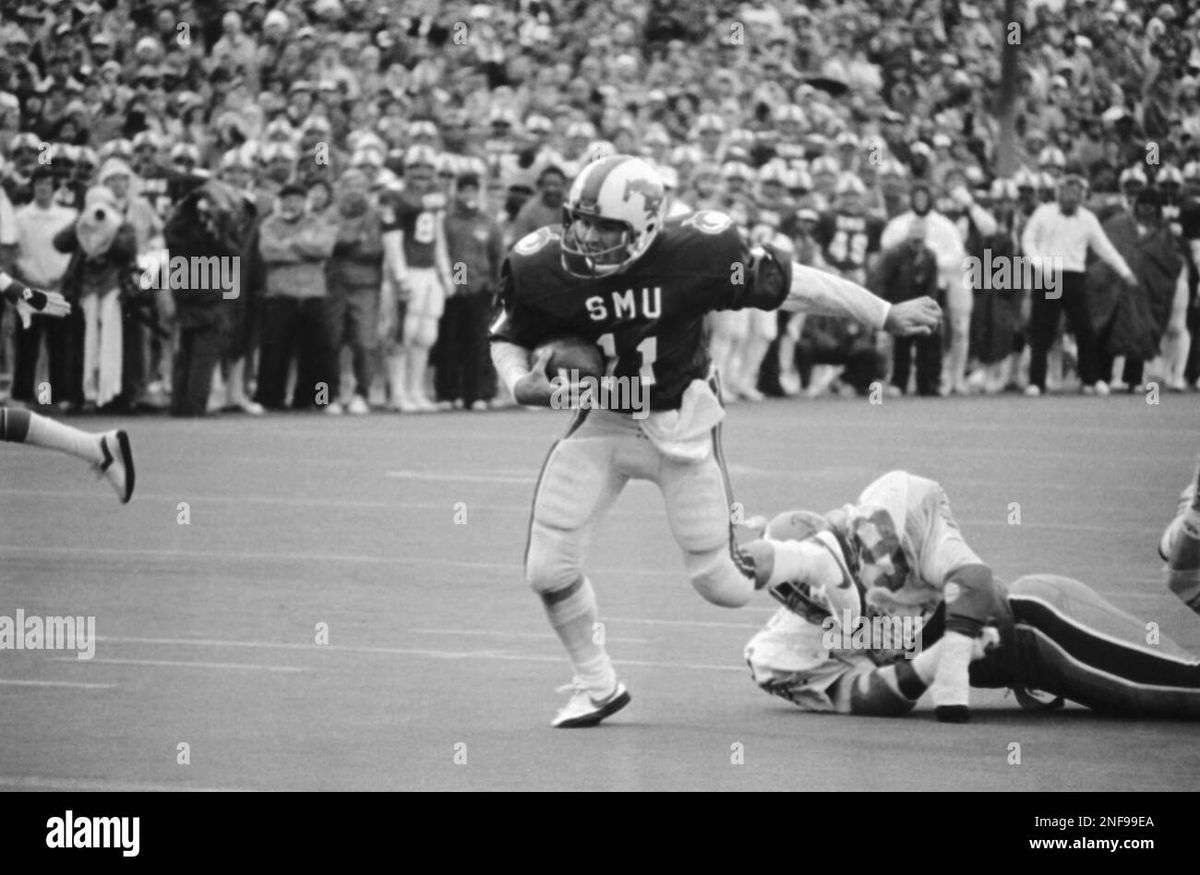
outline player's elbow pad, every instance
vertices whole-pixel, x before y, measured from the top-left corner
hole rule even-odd
[[[981,634],[984,625],[990,621],[1002,626],[1011,623],[1011,613],[1004,590],[995,580],[991,569],[986,565],[977,563],[961,567],[949,575],[946,584],[946,614],[945,631],[959,633],[975,639]]]
[[[787,298],[790,293],[792,281],[792,263],[790,255],[781,249],[770,244],[765,244],[752,250],[753,262],[742,286],[744,292],[736,301],[734,309],[751,308],[766,310],[777,310]]]

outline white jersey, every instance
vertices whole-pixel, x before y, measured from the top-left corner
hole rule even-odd
[[[895,470],[870,483],[854,503],[828,515],[854,554],[849,558],[871,614],[926,615],[940,604],[948,577],[963,566],[983,563],[965,542],[951,514],[945,493],[937,482]],[[871,671],[877,665],[867,651],[831,650],[825,646],[829,641],[822,627],[783,607],[747,645],[744,653],[756,683],[808,711],[848,710],[849,704],[843,695],[836,703],[830,693],[835,683],[846,676]]]
[[[837,528],[845,534],[856,556],[850,557],[851,563],[858,565],[856,576],[863,587],[865,604],[874,605],[883,612],[925,613],[940,603],[947,578],[962,566],[983,563],[965,542],[951,513],[947,497],[938,482],[901,471],[891,471],[873,482],[861,493],[855,504],[843,507],[844,521],[836,521]]]

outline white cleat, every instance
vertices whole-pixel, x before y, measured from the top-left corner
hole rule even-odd
[[[368,415],[370,412],[370,408],[366,400],[360,395],[354,395],[346,407],[346,412],[354,416]]]
[[[101,450],[104,456],[104,461],[96,464],[94,468],[99,476],[107,478],[114,488],[122,504],[128,503],[133,493],[135,481],[135,473],[130,443],[127,433],[121,429],[104,433],[100,437]]]
[[[562,708],[551,723],[553,728],[582,728],[594,726],[630,703],[631,697],[623,683],[617,682],[613,690],[607,695],[597,698],[593,697],[593,692],[578,676],[569,684],[559,688],[559,692],[572,691],[573,695],[566,705]]]

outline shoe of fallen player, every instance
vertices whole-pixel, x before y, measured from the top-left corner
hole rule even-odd
[[[558,712],[551,725],[556,728],[582,728],[595,726],[630,703],[631,697],[623,683],[617,682],[611,693],[598,698],[593,696],[593,691],[577,677],[571,683],[559,688],[559,692],[571,691],[573,695],[566,705]]]
[[[135,472],[130,443],[127,433],[121,429],[104,433],[101,437],[101,449],[104,456],[104,461],[94,466],[98,475],[106,478],[113,486],[121,503],[128,503],[133,493],[135,481]]]

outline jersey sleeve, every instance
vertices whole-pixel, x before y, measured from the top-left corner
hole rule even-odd
[[[501,265],[498,295],[500,310],[490,329],[489,340],[506,342],[532,349],[549,337],[564,330],[565,326],[551,313],[536,304],[540,291],[528,277],[528,265],[520,253],[510,252]]]
[[[714,277],[715,297],[711,310],[738,310],[748,308],[775,310],[786,300],[791,289],[792,267],[790,255],[771,244],[754,245],[744,240],[729,217],[715,211],[700,211],[687,220],[699,233],[690,243],[689,263],[705,265],[705,272]]]

